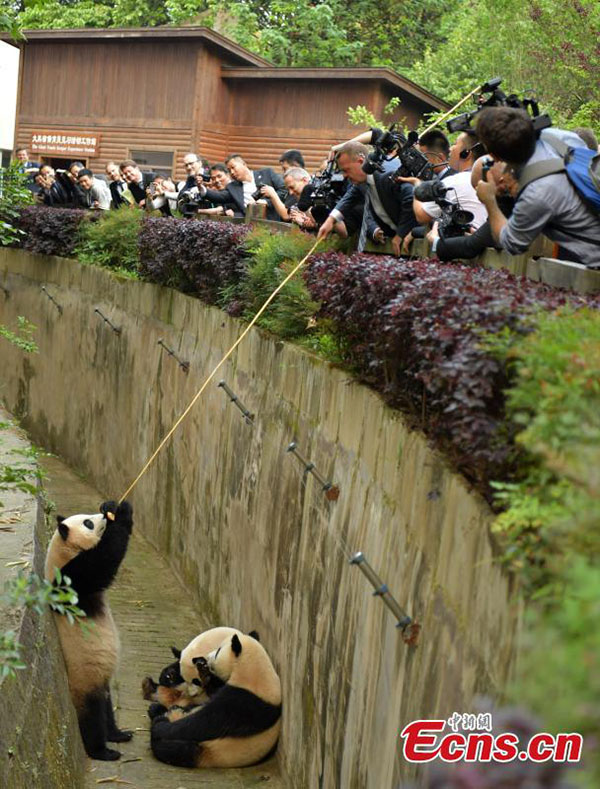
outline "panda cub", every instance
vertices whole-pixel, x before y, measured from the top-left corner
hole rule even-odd
[[[148,676],[142,682],[143,698],[157,703],[150,706],[149,713],[152,718],[175,705],[181,707],[196,706],[205,703],[210,695],[223,684],[215,677],[205,686],[200,683],[193,659],[199,657],[206,657],[220,645],[224,639],[235,634],[241,635],[241,631],[234,628],[221,626],[209,629],[198,635],[182,650],[171,646],[171,650],[176,660],[161,671],[158,683]]]
[[[117,664],[118,652],[118,636],[105,593],[112,583],[126,552],[133,525],[131,505],[126,501],[118,505],[111,501],[101,504],[100,513],[88,515],[57,516],[57,529],[51,539],[46,556],[45,577],[54,582],[56,568],[71,579],[72,587],[78,595],[79,605],[87,614],[82,626],[78,621],[71,625],[66,616],[54,613],[56,623],[67,670],[70,693],[77,712],[80,730],[86,753],[92,758],[103,760],[116,760],[121,755],[118,751],[107,747],[107,742],[124,742],[131,739],[132,732],[119,730],[115,721],[109,684]],[[114,513],[114,520],[107,519],[107,513]],[[85,627],[85,623],[92,623],[92,627]]]
[[[194,659],[200,657],[206,658],[213,651],[227,638],[235,634],[242,635],[241,631],[231,627],[221,626],[204,631],[197,636],[182,650],[171,647],[172,654],[177,659],[160,672],[158,684],[150,677],[146,677],[142,682],[143,699],[157,702],[149,707],[149,714],[151,718],[166,712],[172,706],[183,708],[204,704],[224,683],[214,675],[206,676],[202,682]],[[257,631],[253,630],[248,634],[257,640],[260,640]]]
[[[258,763],[273,750],[278,740],[281,722],[281,689],[280,680],[263,646],[252,636],[233,634],[207,657],[193,658],[202,678],[207,670],[225,684],[211,696],[206,704],[186,714],[186,710],[176,709],[153,719],[151,731],[151,748],[157,759],[170,764],[187,767],[242,767]]]

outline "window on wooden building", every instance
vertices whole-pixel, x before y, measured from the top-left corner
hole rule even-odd
[[[150,171],[165,176],[172,177],[174,167],[174,151],[130,150],[130,157],[136,161],[142,171]]]

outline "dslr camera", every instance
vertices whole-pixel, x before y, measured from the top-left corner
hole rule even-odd
[[[533,96],[520,98],[515,94],[506,95],[500,88],[502,78],[493,78],[480,86],[478,94],[475,98],[476,109],[466,112],[446,121],[447,130],[451,133],[472,130],[471,122],[483,108],[506,106],[526,111],[532,119],[535,130],[539,134],[542,130],[551,126],[552,122],[548,114],[540,114],[538,102]]]
[[[439,221],[438,231],[441,238],[449,238],[462,236],[467,232],[474,217],[473,213],[460,207],[455,189],[451,187],[445,187],[443,181],[435,180],[428,180],[415,187],[414,195],[417,200],[424,202],[435,202],[441,209],[442,215]],[[456,201],[449,201],[446,196],[449,191],[454,191]]]

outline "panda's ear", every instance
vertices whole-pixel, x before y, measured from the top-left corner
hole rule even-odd
[[[69,528],[64,522],[64,516],[57,515],[57,525],[58,531],[62,539],[66,542],[69,532]]]
[[[249,632],[248,635],[257,641],[261,642],[260,641],[259,634],[256,630],[253,630]]]
[[[177,660],[179,660],[181,656],[181,650],[180,650],[175,647],[171,646],[171,649],[172,653]]]
[[[231,644],[232,650],[237,658],[241,654],[242,650],[242,645],[237,635],[238,634],[234,634],[232,638]]]

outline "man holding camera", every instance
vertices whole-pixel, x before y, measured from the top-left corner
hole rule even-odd
[[[267,213],[266,218],[270,220],[278,220],[279,217],[272,203],[262,191],[262,187],[269,186],[273,187],[280,198],[284,200],[286,193],[282,177],[270,168],[264,168],[254,171],[249,168],[240,154],[231,154],[225,162],[232,180],[223,190],[208,189],[203,185],[200,189],[200,194],[211,202],[217,204],[233,203],[236,208],[236,216],[244,216],[246,208],[249,204],[264,200],[267,204]]]
[[[97,178],[95,178],[92,171],[86,168],[81,168],[77,174],[77,180],[80,191],[79,197],[82,207],[91,209],[102,210],[109,210],[111,205],[111,193],[107,183]]]
[[[487,217],[487,212],[485,207],[478,197],[471,182],[471,170],[476,159],[486,151],[474,131],[463,131],[450,148],[449,166],[456,171],[454,175],[450,175],[443,180],[443,187],[448,190],[447,199],[458,204],[463,210],[471,212],[474,216],[470,226],[476,230],[484,223]],[[442,217],[442,209],[438,203],[433,200],[422,202],[415,197],[413,205],[414,211],[418,221],[423,224],[428,224]]]
[[[319,238],[327,237],[336,223],[344,220],[345,213],[366,196],[365,213],[359,239],[359,252],[364,248],[364,243],[367,237],[377,243],[384,243],[386,238],[391,238],[394,254],[400,256],[403,237],[417,224],[412,206],[413,188],[411,184],[401,182],[391,177],[389,172],[375,172],[369,175],[362,169],[368,155],[368,149],[362,142],[350,141],[338,148],[337,162],[340,172],[351,182],[351,186],[321,226],[318,233]]]
[[[564,144],[570,149],[585,147],[583,140],[575,133],[553,128],[544,129],[538,137],[531,117],[524,111],[509,107],[489,107],[478,113],[476,131],[494,158],[506,162],[507,170],[515,179],[514,194],[516,202],[511,216],[507,219],[498,206],[494,185],[481,180],[477,186],[477,194],[488,210],[492,232],[496,242],[512,255],[525,252],[533,240],[541,233],[560,245],[560,258],[580,263],[589,267],[600,268],[600,216],[587,205],[571,183],[561,163],[561,155],[554,146]]]

